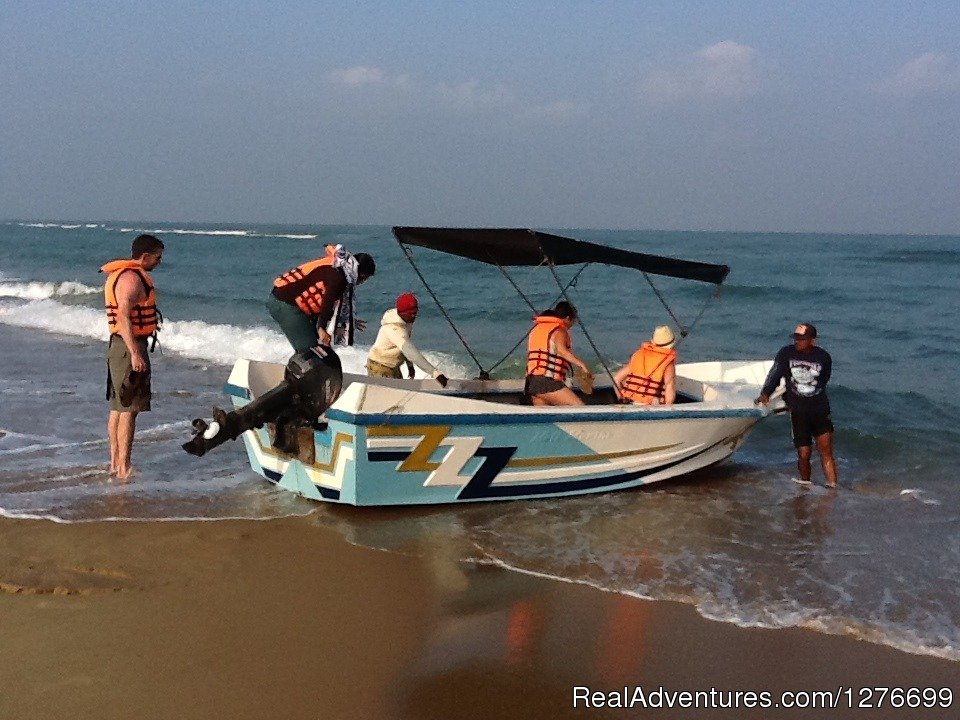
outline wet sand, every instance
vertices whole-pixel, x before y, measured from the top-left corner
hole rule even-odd
[[[572,708],[575,685],[608,692],[637,687],[675,691],[807,691],[870,687],[948,687],[960,694],[960,663],[909,654],[862,641],[803,630],[744,629],[703,619],[692,608],[674,603],[650,602],[490,567],[453,562],[442,551],[411,555],[357,548],[310,516],[267,521],[86,523],[69,525],[38,521],[0,519],[0,618],[4,655],[0,668],[0,717],[193,718],[564,718],[568,717],[853,718],[948,717],[956,709],[714,710]]]

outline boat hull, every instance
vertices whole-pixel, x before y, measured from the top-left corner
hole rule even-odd
[[[718,396],[712,401],[689,402],[668,407],[643,407],[616,405],[548,409],[477,399],[476,384],[463,382],[446,392],[428,392],[423,381],[383,381],[349,375],[342,397],[326,412],[327,428],[306,432],[299,458],[275,450],[269,426],[243,434],[251,467],[268,480],[310,499],[366,506],[463,503],[496,500],[558,497],[626,489],[682,475],[727,459],[739,447],[754,424],[768,412],[750,403],[763,368],[753,368],[750,377],[721,385],[691,373],[680,386],[692,394]],[[236,406],[242,406],[279,379],[282,367],[242,360],[235,367],[227,386]],[[514,390],[509,383],[487,384],[488,398]]]

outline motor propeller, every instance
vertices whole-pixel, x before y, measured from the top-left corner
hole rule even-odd
[[[278,428],[278,450],[297,434],[292,429],[314,424],[340,394],[343,382],[341,362],[336,354],[328,346],[319,346],[292,356],[286,365],[283,381],[245,406],[229,412],[217,407],[213,408],[211,420],[193,419],[194,437],[181,446],[188,453],[198,457],[229,440],[234,440],[247,430],[262,428],[265,423],[274,422]]]

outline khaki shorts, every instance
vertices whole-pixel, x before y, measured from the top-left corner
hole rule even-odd
[[[368,359],[366,365],[368,376],[389,378],[402,379],[401,369],[399,364],[395,369],[375,361]]]
[[[138,339],[141,352],[147,364],[147,368],[145,372],[132,374],[132,364],[129,352],[123,339],[117,335],[111,335],[107,351],[107,383],[106,396],[111,411],[126,412],[145,412],[151,410],[151,370],[146,338]],[[121,402],[121,395],[128,401],[128,405]]]

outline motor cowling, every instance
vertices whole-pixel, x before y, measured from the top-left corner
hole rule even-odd
[[[343,381],[341,361],[330,347],[321,346],[293,355],[286,365],[283,380],[278,385],[243,407],[230,412],[214,407],[211,422],[198,418],[193,421],[195,436],[181,447],[187,452],[199,456],[229,440],[234,440],[247,430],[258,428],[269,422],[276,423],[278,430],[284,428],[283,437],[290,437],[292,428],[315,424],[323,413],[335,402],[342,389]]]
[[[328,347],[319,346],[305,352],[296,354],[290,358],[285,369],[284,380],[292,389],[291,406],[292,416],[308,420],[316,420],[338,398],[342,389],[342,367],[338,356]]]

